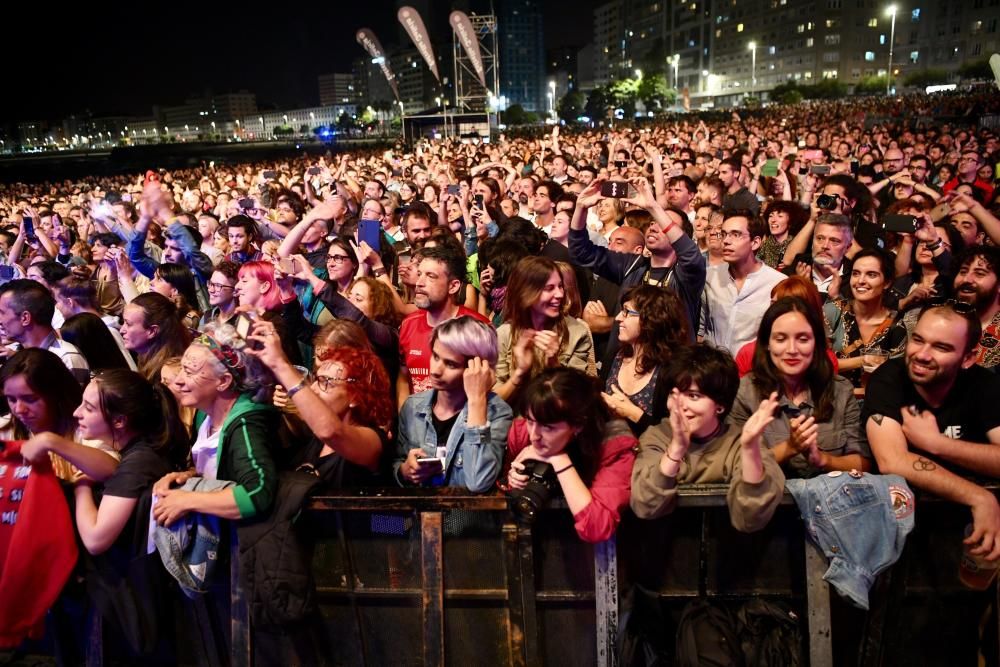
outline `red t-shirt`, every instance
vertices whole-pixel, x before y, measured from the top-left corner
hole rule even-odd
[[[411,393],[418,393],[427,389],[431,348],[430,344],[433,328],[427,322],[427,312],[420,310],[407,316],[401,324],[399,337],[400,361],[401,366],[409,371]],[[471,316],[484,323],[490,324],[489,320],[482,315],[460,305],[455,317]]]

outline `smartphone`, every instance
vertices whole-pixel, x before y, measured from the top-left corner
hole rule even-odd
[[[768,159],[762,167],[761,175],[765,177],[776,177],[778,172],[779,163],[779,159]]]
[[[886,231],[914,234],[917,228],[917,217],[905,215],[891,214],[883,217],[883,226]]]
[[[860,163],[856,160],[852,160],[850,163],[850,170],[853,176],[857,177],[860,169]]]
[[[235,328],[238,335],[245,340],[246,340],[251,331],[253,322],[246,314],[240,314],[237,319],[235,324]]]
[[[418,465],[422,468],[427,468],[432,470],[435,476],[444,473],[444,463],[442,459],[437,457],[418,457],[417,460]]]
[[[601,187],[601,193],[603,197],[623,198],[628,196],[629,183],[626,181],[605,181]]]
[[[286,274],[293,275],[298,273],[298,261],[292,258],[287,257],[280,259],[278,265],[280,270]]]
[[[33,218],[24,215],[23,219],[24,227],[26,238],[30,241],[34,242],[37,238],[33,224]]]
[[[481,194],[475,194],[473,197],[475,207],[480,209],[484,208],[484,196]]]
[[[381,223],[376,220],[369,220],[363,219],[358,222],[358,238],[359,242],[365,242],[376,252],[380,252],[380,241],[382,233]]]
[[[831,171],[831,165],[812,165],[810,168],[810,173],[817,175],[824,176],[828,175]]]
[[[951,208],[949,202],[944,202],[932,208],[929,213],[932,222],[938,222],[951,214]]]
[[[461,193],[460,185],[454,184],[450,184],[446,186],[446,194],[451,195],[458,197]]]
[[[322,173],[322,169],[319,167],[311,167],[307,170],[307,174],[312,175],[318,175]]]
[[[241,198],[239,201],[239,205],[241,209],[246,210],[250,210],[255,208],[256,204],[253,198]]]
[[[262,173],[264,180],[275,180],[277,177],[277,172],[273,170],[266,170]]]
[[[627,169],[629,165],[629,162],[625,160],[614,160],[614,166],[620,170]]]
[[[12,280],[15,274],[15,271],[13,267],[8,265],[0,265],[0,280],[7,281]]]

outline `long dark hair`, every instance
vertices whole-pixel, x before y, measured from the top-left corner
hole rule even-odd
[[[637,342],[642,348],[641,356],[636,362],[636,373],[643,374],[649,372],[655,367],[669,364],[674,350],[689,342],[689,330],[685,308],[678,297],[672,292],[647,284],[642,284],[628,290],[623,296],[622,302],[631,301],[639,313],[640,323],[640,332]],[[625,359],[631,357],[635,351],[632,344],[623,344],[622,348]]]
[[[784,390],[784,383],[780,373],[774,365],[768,348],[770,335],[776,320],[787,313],[799,312],[810,325],[815,341],[813,355],[805,377],[815,403],[814,416],[819,423],[829,420],[833,413],[834,383],[833,367],[827,353],[827,341],[821,317],[802,300],[794,297],[784,297],[774,302],[765,312],[758,331],[757,342],[753,360],[753,384],[759,397],[766,397],[776,391],[781,395]]]
[[[601,396],[601,388],[596,379],[577,369],[561,367],[546,370],[528,382],[521,399],[521,413],[541,424],[564,422],[578,429],[579,433],[571,442],[566,451],[585,482],[591,482],[600,464],[601,448],[607,423],[611,420],[611,415]]]
[[[124,418],[127,431],[151,443],[156,450],[167,458],[175,468],[183,463],[187,456],[187,432],[180,419],[177,405],[173,396],[162,383],[152,383],[136,372],[126,369],[111,369],[98,374],[95,380],[98,389],[101,414],[109,425],[115,418]]]
[[[75,429],[76,423],[73,413],[82,401],[82,389],[79,383],[59,358],[52,352],[38,348],[28,348],[20,351],[9,358],[0,369],[0,389],[11,378],[18,375],[23,375],[29,388],[42,398],[52,415],[55,422],[54,431],[65,437],[71,436]],[[29,434],[27,428],[17,419],[13,417],[15,439],[25,439]]]
[[[174,263],[162,263],[156,269],[161,279],[169,284],[179,292],[175,302],[182,315],[192,310],[197,311],[198,307],[197,291],[193,274],[189,267]]]
[[[82,312],[67,318],[60,331],[62,338],[77,347],[86,359],[90,370],[94,372],[110,369],[129,369],[128,364],[114,338],[101,318],[92,313]]]
[[[148,350],[138,355],[138,363],[140,374],[152,381],[158,379],[161,367],[168,358],[182,356],[191,340],[191,335],[183,325],[177,307],[171,300],[156,292],[147,292],[136,297],[127,305],[141,308],[143,312],[143,326],[147,328],[158,325],[158,335],[150,344]]]

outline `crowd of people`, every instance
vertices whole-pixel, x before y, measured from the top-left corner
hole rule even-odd
[[[269,515],[282,495],[282,471],[308,470],[328,487],[460,487],[474,493],[519,492],[544,469],[564,496],[580,539],[594,543],[611,538],[626,511],[647,519],[673,511],[679,485],[728,483],[731,523],[742,532],[762,529],[773,515],[787,480],[837,471],[881,471],[971,510],[971,551],[993,561],[1000,557],[1000,505],[981,479],[1000,477],[1000,377],[1000,150],[997,130],[979,126],[979,114],[999,107],[996,96],[941,94],[855,103],[806,104],[705,119],[692,115],[643,125],[559,131],[485,142],[452,139],[270,163],[225,164],[69,182],[0,185],[0,322],[5,441],[24,440],[21,455],[71,484],[77,535],[90,556],[113,553],[126,560],[154,554],[161,532],[204,516],[244,523]]]

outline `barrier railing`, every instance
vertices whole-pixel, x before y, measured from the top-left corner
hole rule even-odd
[[[681,487],[677,509],[668,517],[648,522],[626,514],[615,539],[593,546],[578,540],[565,501],[555,500],[532,527],[515,523],[503,495],[471,495],[461,490],[353,490],[311,498],[301,520],[318,541],[313,563],[325,631],[332,640],[327,657],[335,664],[398,665],[488,664],[492,665],[591,664],[608,667],[618,664],[619,608],[623,595],[637,585],[674,609],[699,596],[728,601],[759,597],[783,600],[805,620],[803,653],[812,667],[825,667],[834,664],[830,590],[823,577],[828,561],[805,537],[797,509],[787,494],[767,529],[751,535],[740,534],[729,526],[725,485]],[[838,624],[838,665],[857,655],[857,665],[878,665],[897,660],[900,643],[917,641],[908,625],[913,605],[940,612],[940,605],[965,605],[975,594],[957,586],[955,548],[943,548],[968,520],[966,508],[924,497],[919,503],[918,522],[899,564],[878,579],[871,593],[871,613],[855,612],[860,636],[846,636]],[[268,664],[275,658],[255,656],[255,632],[241,587],[231,586],[229,663],[237,667]],[[100,641],[92,642],[89,664],[101,664]],[[238,581],[238,559],[232,559],[232,581]]]

